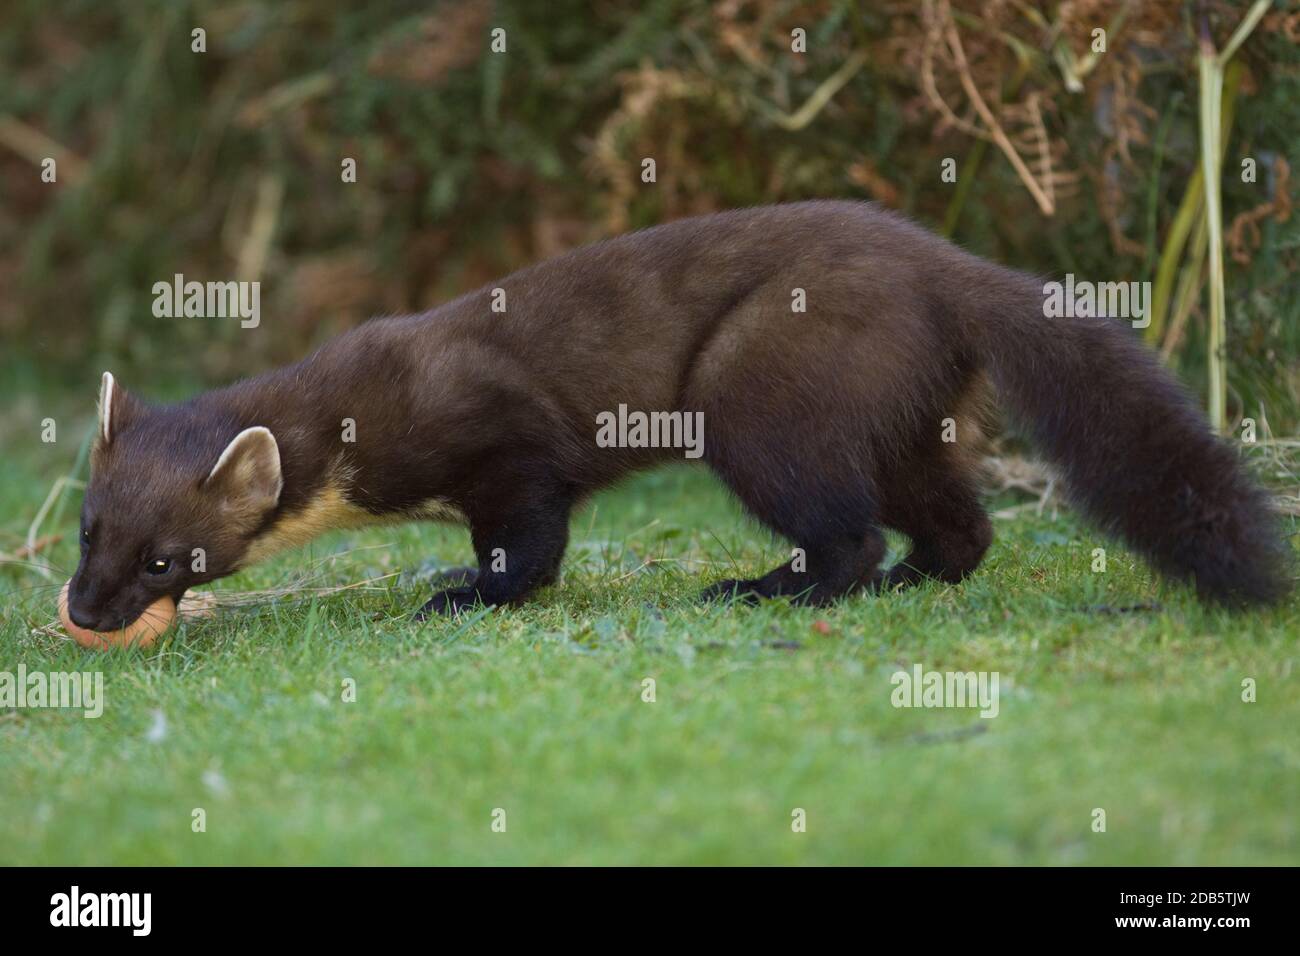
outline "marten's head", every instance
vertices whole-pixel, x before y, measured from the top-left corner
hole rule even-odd
[[[274,513],[282,488],[280,452],[273,434],[263,426],[240,428],[237,422],[192,405],[150,407],[122,390],[108,372],[102,379],[98,428],[91,456],[91,473],[81,513],[81,559],[69,587],[68,614],[76,625],[99,631],[114,630],[135,619],[163,594],[178,602],[187,588],[228,575],[239,568],[252,542]]]

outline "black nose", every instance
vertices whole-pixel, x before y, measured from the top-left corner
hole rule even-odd
[[[96,615],[88,613],[83,609],[71,604],[68,609],[69,616],[73,623],[82,628],[96,630],[97,619]]]

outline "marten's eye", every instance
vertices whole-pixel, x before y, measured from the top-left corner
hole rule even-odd
[[[172,560],[165,558],[155,558],[146,562],[145,568],[148,573],[154,575],[160,575],[168,573],[172,567]]]
[[[82,528],[80,534],[80,540],[83,545],[88,545],[90,542],[90,532],[88,528]]]

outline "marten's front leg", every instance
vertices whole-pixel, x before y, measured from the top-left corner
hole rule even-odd
[[[437,592],[417,614],[417,620],[423,620],[435,613],[451,615],[478,604],[490,606],[518,603],[538,588],[556,581],[567,541],[570,501],[564,495],[544,496],[535,492],[524,500],[511,502],[504,507],[494,508],[481,505],[470,514],[471,532],[479,569],[471,582]]]

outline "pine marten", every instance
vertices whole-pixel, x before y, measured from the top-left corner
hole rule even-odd
[[[424,314],[372,320],[331,341],[302,362],[166,407],[147,406],[103,375],[99,426],[81,519],[82,558],[70,588],[70,615],[79,625],[102,630],[132,620],[151,602],[231,573],[326,530],[377,521],[454,520],[469,525],[478,574],[431,597],[420,614],[518,602],[557,579],[574,504],[632,471],[686,454],[642,440],[596,441],[614,410],[693,415],[705,429],[699,454],[754,517],[795,546],[792,560],[758,578],[715,582],[706,597],[791,598],[817,606],[859,590],[961,580],[976,570],[993,536],[974,481],[981,402],[990,389],[1057,469],[1081,512],[1174,578],[1189,579],[1204,599],[1236,605],[1274,601],[1289,588],[1289,555],[1264,496],[1158,358],[1113,318],[1045,318],[1043,282],[973,256],[892,212],[854,201],[816,201],[741,210],[677,221],[595,244],[530,267]],[[885,571],[883,527],[910,538],[910,554]]]

